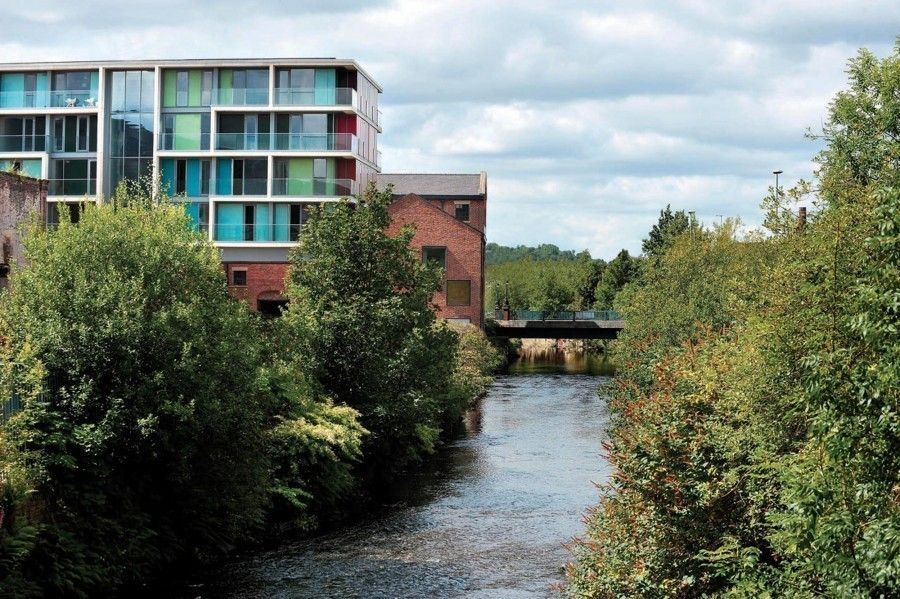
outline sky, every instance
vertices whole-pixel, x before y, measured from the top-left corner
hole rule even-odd
[[[900,31],[898,0],[610,1],[526,0],[350,0],[240,1],[0,0],[0,61],[190,58],[333,57],[356,59],[381,85],[383,171],[388,172],[488,172],[488,240],[507,245],[550,243],[609,259],[623,248],[635,253],[663,207],[693,211],[707,224],[738,216],[751,228],[761,221],[759,203],[773,181],[772,170],[784,170],[783,185],[813,176],[819,143],[804,134],[821,129],[831,96],[846,85],[846,62],[863,46],[882,56],[890,51]]]

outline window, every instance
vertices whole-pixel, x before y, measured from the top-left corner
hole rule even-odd
[[[54,117],[53,124],[53,148],[55,152],[63,152],[65,145],[65,117]]]
[[[178,71],[176,74],[176,106],[182,107],[188,105],[189,72],[185,71]]]
[[[468,280],[446,280],[447,300],[447,306],[469,306],[471,303],[471,282]]]
[[[434,264],[446,270],[446,247],[423,247],[422,252],[422,256],[423,262],[430,264]]]
[[[202,196],[208,196],[209,192],[211,175],[211,161],[207,159],[200,161],[201,171],[200,178],[201,176],[200,185],[200,192]]]
[[[90,133],[89,124],[89,118],[86,116],[80,116],[77,118],[76,139],[76,151],[82,152],[88,150],[89,144],[89,137]]]
[[[252,241],[254,238],[256,206],[252,204],[248,204],[244,206],[244,214],[245,234],[244,241]]]
[[[232,286],[247,286],[247,271],[244,269],[236,270],[232,270]]]
[[[470,206],[468,202],[463,203],[457,202],[455,205],[455,215],[456,219],[467,223],[470,219]]]
[[[183,194],[186,192],[187,166],[187,160],[176,160],[176,168],[175,187],[174,194]]]

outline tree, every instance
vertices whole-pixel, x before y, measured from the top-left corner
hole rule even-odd
[[[300,365],[339,403],[349,405],[360,413],[363,426],[371,433],[365,439],[363,450],[368,474],[391,474],[434,449],[444,416],[461,408],[449,401],[451,366],[455,359],[456,335],[444,323],[437,323],[429,300],[440,285],[440,270],[422,263],[409,248],[413,230],[405,227],[396,237],[388,237],[390,190],[377,192],[372,185],[355,205],[345,201],[328,210],[316,211],[306,225],[298,247],[292,251],[288,290],[290,307],[281,321]]]
[[[601,276],[600,281],[595,292],[596,301],[595,305],[597,309],[612,309],[617,295],[626,285],[636,279],[640,271],[639,262],[630,256],[629,252],[623,249],[613,260],[608,263]]]
[[[4,527],[0,534],[0,574],[8,587],[38,594],[79,596],[103,593],[125,582],[137,582],[177,559],[220,551],[260,526],[267,503],[268,477],[264,429],[270,415],[260,381],[259,347],[252,319],[244,305],[228,297],[216,248],[191,230],[188,218],[179,207],[159,201],[144,181],[143,186],[121,187],[111,203],[85,206],[78,225],[69,222],[64,208],[59,228],[32,227],[24,239],[28,266],[14,272],[12,290],[0,299],[0,376],[5,392],[15,388],[25,405],[0,431],[4,468],[21,473],[17,484],[5,479]]]
[[[654,224],[647,237],[642,243],[642,250],[645,256],[655,262],[671,247],[677,237],[691,228],[691,222],[688,216],[684,211],[680,210],[673,213],[669,204],[665,209],[660,211],[658,222]]]

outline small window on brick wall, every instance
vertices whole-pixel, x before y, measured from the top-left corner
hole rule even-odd
[[[232,270],[232,286],[247,286],[247,272],[244,268],[239,270]]]
[[[471,280],[446,280],[447,300],[447,306],[469,306],[471,303]]]
[[[423,262],[430,264],[434,264],[446,270],[446,254],[447,252],[446,247],[441,247],[427,246],[422,248],[422,254]]]
[[[469,222],[470,218],[470,204],[467,202],[463,203],[457,202],[455,205],[455,217],[459,220],[465,222]]]

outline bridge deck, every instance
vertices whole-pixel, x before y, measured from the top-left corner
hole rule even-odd
[[[497,320],[495,334],[502,337],[517,338],[574,339],[614,339],[625,326],[625,320],[511,320]]]

